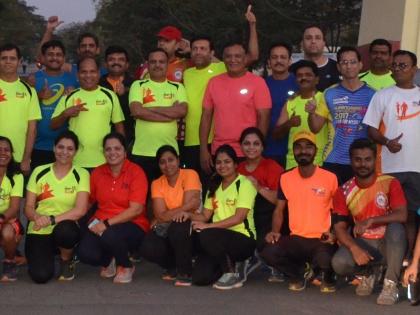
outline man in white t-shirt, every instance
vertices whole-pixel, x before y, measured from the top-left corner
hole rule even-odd
[[[399,50],[393,53],[393,61],[391,66],[392,72],[396,85],[379,91],[373,96],[364,119],[363,123],[369,126],[368,131],[370,137],[376,142],[382,146],[381,151],[380,170],[384,173],[391,174],[398,179],[401,183],[407,199],[408,205],[407,233],[409,249],[406,257],[410,258],[414,246],[416,234],[416,212],[420,205],[420,164],[419,160],[420,152],[420,87],[416,86],[413,81],[417,70],[417,57],[413,52]]]

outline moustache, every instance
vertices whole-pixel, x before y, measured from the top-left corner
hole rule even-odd
[[[299,80],[299,83],[309,83],[309,81],[305,79],[301,79],[303,80]]]
[[[112,64],[111,67],[120,67],[121,69],[122,65],[118,64]]]

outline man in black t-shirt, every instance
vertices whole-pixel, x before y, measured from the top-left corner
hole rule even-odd
[[[319,82],[317,86],[317,90],[323,91],[330,86],[338,82],[339,82],[339,73],[337,68],[337,64],[335,60],[331,59],[324,55],[325,43],[324,35],[322,30],[317,26],[312,25],[305,28],[303,34],[301,45],[302,49],[304,53],[304,59],[312,61],[316,63],[318,67],[319,78]],[[293,64],[290,69],[293,73]]]

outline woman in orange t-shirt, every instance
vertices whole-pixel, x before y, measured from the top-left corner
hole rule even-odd
[[[141,255],[148,260],[158,264],[165,269],[162,279],[167,280],[176,280],[175,285],[180,286],[191,286],[192,259],[192,250],[186,247],[192,246],[192,242],[186,242],[190,245],[186,246],[181,236],[190,234],[191,227],[190,222],[177,223],[173,221],[174,216],[182,212],[190,212],[199,211],[201,204],[201,185],[198,174],[194,170],[188,169],[181,169],[178,155],[176,151],[172,146],[164,145],[158,149],[156,156],[160,169],[163,175],[152,182],[151,191],[154,219],[151,232],[147,234],[141,248]]]

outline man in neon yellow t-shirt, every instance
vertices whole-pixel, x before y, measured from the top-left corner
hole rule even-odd
[[[36,91],[26,83],[19,79],[17,72],[18,67],[21,62],[21,54],[19,48],[15,45],[9,44],[0,47],[0,136],[4,136],[10,139],[13,145],[14,151],[13,157],[20,165],[21,170],[27,175],[30,171],[30,159],[36,136],[36,121],[41,119],[41,112]]]
[[[288,144],[288,151],[286,157],[286,169],[296,168],[297,164],[293,154],[293,140],[294,135],[302,131],[310,131],[308,123],[308,113],[305,109],[306,104],[312,102],[316,104],[322,103],[326,106],[323,94],[315,89],[319,79],[318,74],[318,68],[314,62],[306,60],[299,60],[295,65],[293,69],[299,88],[298,92],[288,100],[283,108],[273,132],[273,138],[278,139],[288,135],[289,139]],[[314,162],[317,165],[322,165],[324,158],[323,153],[328,140],[328,128],[325,124],[316,136],[316,141],[317,151]]]
[[[163,145],[171,145],[178,151],[177,136],[177,119],[183,118],[187,112],[187,100],[184,86],[180,83],[169,81],[166,78],[168,62],[168,57],[165,51],[157,47],[148,54],[148,70],[150,75],[150,79],[140,80],[135,81],[130,88],[129,97],[130,110],[132,115],[136,120],[135,133],[135,139],[132,152],[134,161],[142,167],[146,173],[149,181],[158,177],[159,173],[158,166],[155,158],[157,150]]]
[[[80,147],[74,159],[74,164],[87,168],[94,168],[106,162],[103,153],[102,143],[104,136],[111,131],[111,123],[113,123],[116,131],[124,135],[124,125],[123,127],[124,116],[118,98],[114,92],[105,88],[99,86],[99,66],[94,58],[90,57],[86,57],[79,62],[78,69],[78,75],[81,87],[75,90],[66,97],[62,98],[56,108],[52,116],[51,125],[52,129],[56,129],[62,126],[68,120],[69,126],[69,130],[73,131],[78,137],[80,142]]]
[[[191,168],[195,170],[199,173],[201,172],[200,161],[200,149],[199,130],[204,94],[208,83],[211,78],[226,72],[226,65],[222,62],[212,62],[214,55],[214,49],[210,37],[202,36],[191,39],[191,59],[195,66],[188,69],[184,72],[184,84],[188,100],[188,112],[185,119],[186,125],[185,134],[184,153],[181,157],[187,168]],[[213,137],[213,132],[210,132],[209,139],[209,144]]]
[[[392,46],[387,40],[383,39],[375,39],[370,43],[369,48],[369,61],[370,69],[367,71],[359,75],[360,80],[366,82],[370,86],[377,91],[391,86],[395,84],[392,74],[389,68],[392,60]]]

